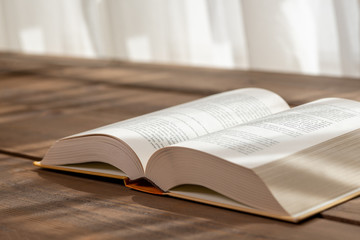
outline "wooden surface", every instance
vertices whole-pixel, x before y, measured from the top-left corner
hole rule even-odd
[[[233,211],[176,199],[149,195],[125,188],[120,181],[57,172],[39,169],[33,166],[31,160],[41,158],[52,143],[59,138],[93,128],[199,98],[214,93],[226,90],[247,87],[263,87],[274,91],[283,97],[293,106],[324,97],[344,97],[360,101],[360,79],[306,76],[291,74],[270,73],[250,71],[193,68],[108,61],[18,55],[2,53],[0,57],[0,224],[0,239],[126,239],[167,239],[171,238],[200,239],[360,239],[360,198],[341,204],[299,224],[293,224]]]

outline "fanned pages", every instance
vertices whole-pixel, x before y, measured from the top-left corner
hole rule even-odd
[[[285,101],[277,95],[267,90],[251,88],[231,91],[215,95],[145,115],[64,138],[54,144],[42,161],[44,165],[72,164],[77,163],[99,161],[99,159],[122,170],[132,179],[140,178],[145,176],[144,172],[148,159],[158,149],[227,128],[272,114],[289,108]]]
[[[332,98],[319,100],[290,109],[284,100],[274,93],[263,89],[250,88],[237,90],[215,95],[96,129],[61,139],[54,144],[41,162],[36,164],[43,167],[127,179],[128,186],[143,191],[152,192],[157,194],[162,192],[168,195],[295,222],[359,194],[360,188],[360,102]],[[148,186],[142,188],[137,179],[146,179],[156,187],[153,192]]]

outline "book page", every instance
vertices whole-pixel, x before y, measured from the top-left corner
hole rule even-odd
[[[269,91],[261,89],[252,88],[246,89],[235,90],[211,96],[194,101],[124,121],[113,124],[72,136],[69,138],[94,134],[104,134],[111,135],[120,139],[129,145],[138,156],[144,168],[151,155],[158,149],[174,144],[185,141],[217,131],[228,128],[288,109],[287,103],[279,96]]]
[[[223,130],[182,143],[175,145],[202,151],[224,159],[233,163],[249,168],[254,168],[285,157],[320,143],[352,131],[360,128],[360,103],[355,101],[331,98],[333,99],[323,99],[282,112],[235,127]]]

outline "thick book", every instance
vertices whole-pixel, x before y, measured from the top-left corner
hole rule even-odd
[[[278,95],[267,90],[255,88],[246,88],[218,94],[74,135],[58,140],[49,150],[43,160],[33,164],[46,168],[124,179],[126,186],[153,194],[166,195],[294,222],[299,221],[360,194],[360,102],[337,98],[322,99],[292,108]]]

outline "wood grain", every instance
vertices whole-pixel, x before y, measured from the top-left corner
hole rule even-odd
[[[274,91],[283,97],[293,106],[324,97],[343,97],[360,101],[360,79],[310,76],[282,73],[272,73],[252,71],[229,70],[148,64],[137,64],[118,61],[36,56],[7,53],[0,53],[0,152],[9,154],[0,156],[0,239],[87,238],[102,239],[137,238],[141,239],[168,238],[202,239],[206,238],[227,239],[237,238],[254,239],[358,239],[360,227],[360,197],[328,210],[303,223],[297,225],[171,198],[154,196],[126,189],[117,181],[61,173],[37,169],[31,165],[31,159],[40,159],[55,140],[69,135],[199,98],[210,94],[232,89],[246,87],[263,87]],[[9,155],[25,157],[20,159]]]
[[[358,92],[360,89],[360,82],[358,78],[342,77],[316,76],[286,73],[277,73],[269,72],[220,69],[151,64],[142,64],[118,61],[102,60],[79,59],[58,57],[27,56],[16,54],[6,54],[0,59],[15,61],[21,66],[26,66],[28,61],[37,64],[44,63],[47,67],[35,70],[31,73],[38,75],[51,76],[57,78],[77,79],[78,81],[106,83],[112,85],[172,91],[198,93],[207,95],[232,89],[248,87],[262,87],[276,92],[282,96],[293,106],[301,104],[324,97],[342,97],[356,100],[360,100],[360,96]]]
[[[253,239],[305,239],[358,239],[360,228],[357,226],[324,219],[314,218],[297,225],[219,208],[171,198],[150,195],[125,188],[120,181],[101,178],[91,178],[73,174],[67,174],[35,168],[30,162],[22,159],[0,155],[1,188],[0,209],[0,239],[114,239],[236,239],[240,238]]]
[[[360,197],[359,197],[345,203],[339,205],[331,209],[327,210],[322,213],[321,212],[321,216],[327,219],[343,222],[358,225],[360,226]]]

